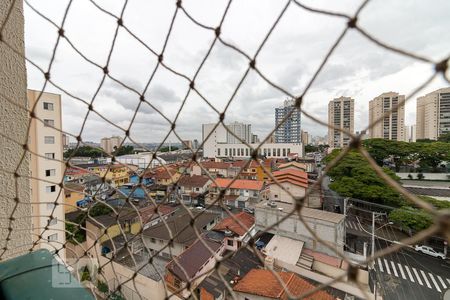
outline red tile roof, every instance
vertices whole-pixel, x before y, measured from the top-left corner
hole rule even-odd
[[[255,180],[238,179],[233,182],[229,188],[234,189],[238,189],[257,190],[262,190],[263,186],[263,181]],[[233,179],[221,178],[217,178],[216,177],[215,182],[212,183],[211,187],[216,187],[225,188],[229,185],[232,180]]]
[[[270,270],[252,269],[233,287],[234,291],[276,299],[281,299],[283,300],[288,299],[288,294],[284,289],[282,285]],[[296,297],[297,297],[315,288],[313,285],[293,273],[283,272],[277,272],[285,284],[289,293]],[[317,291],[311,295],[301,299],[318,300],[332,300],[336,298],[324,291]]]
[[[240,160],[232,162],[232,166],[241,168],[245,166],[248,162],[248,160]],[[255,168],[259,166],[259,165],[256,161],[252,160],[251,160],[249,164],[246,168]]]
[[[289,182],[295,185],[306,188],[308,187],[308,174],[305,172],[300,170],[290,169],[284,169],[282,170],[276,171],[272,173],[273,177],[279,182]],[[270,181],[270,183],[274,183],[274,181]]]
[[[225,162],[206,161],[205,161],[199,163],[203,168],[208,169],[228,169],[230,166],[230,164]]]
[[[187,175],[183,175],[178,182],[178,185],[181,186],[192,188],[193,187],[202,187],[210,180],[208,177],[199,175],[193,175],[191,176]]]
[[[213,230],[218,231],[223,231],[227,230],[231,231],[239,236],[242,236],[254,225],[255,221],[255,217],[245,212],[239,212],[241,213],[234,214],[234,217],[241,222],[244,226],[242,226],[237,222],[230,216],[226,218],[225,218],[213,228]]]

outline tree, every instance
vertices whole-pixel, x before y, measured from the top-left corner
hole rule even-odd
[[[317,151],[319,151],[319,147],[318,146],[310,145],[305,145],[305,153],[319,152]]]
[[[165,147],[161,147],[159,151],[162,152],[169,152],[169,146],[163,146]],[[179,148],[175,146],[171,146],[170,149],[170,151],[174,151],[179,149]]]
[[[435,142],[433,143],[422,143],[422,145],[418,151],[419,158],[420,160],[419,165],[423,168],[431,167],[433,171],[437,170],[439,165],[444,161],[450,160],[450,148],[448,143],[440,142]]]
[[[76,156],[83,157],[90,157],[95,158],[103,156],[103,152],[100,149],[89,146],[79,146],[81,147],[66,150],[63,155],[64,155],[64,158],[72,157]]]
[[[345,156],[327,174],[335,180],[330,184],[330,188],[334,190],[342,196],[356,198],[368,201],[397,207],[403,205],[404,201],[400,194],[388,185],[384,180],[380,178],[362,155],[355,150],[350,152]],[[325,162],[329,162],[339,154],[340,150],[334,150],[325,158]],[[384,168],[383,171],[395,180],[400,180],[391,170]]]
[[[404,206],[406,207],[399,208],[392,211],[389,215],[389,220],[401,226],[405,229],[411,229],[417,231],[419,231],[427,228],[434,222],[431,216],[422,210],[416,209],[408,206]]]
[[[443,134],[442,133],[438,139],[438,141],[448,143],[450,143],[450,132],[446,132],[448,133]]]
[[[123,155],[132,154],[134,153],[134,147],[130,145],[126,145],[128,146],[123,146],[118,149],[115,149],[113,153],[115,156],[119,156]]]

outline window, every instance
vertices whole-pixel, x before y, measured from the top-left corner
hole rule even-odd
[[[174,281],[174,285],[176,288],[180,288],[181,286],[181,281],[177,278],[175,276]]]
[[[54,110],[54,106],[53,103],[45,102],[43,102],[43,106],[44,110],[54,111],[52,110]]]
[[[228,240],[227,243],[228,246],[234,246],[234,241],[232,240]]]
[[[45,136],[44,139],[44,143],[47,144],[54,144],[55,142],[55,137],[53,136]]]
[[[54,225],[57,224],[57,218],[51,218],[53,219],[49,219],[48,222],[48,226]]]
[[[150,240],[152,243],[156,243],[156,242],[155,238],[151,238]]]
[[[58,235],[56,232],[55,234],[49,235],[47,239],[48,239],[49,243],[51,241],[56,241],[58,239]]]
[[[54,127],[54,120],[50,119],[44,119],[44,126],[47,126]]]
[[[55,159],[55,153],[45,153],[45,157],[48,159]]]
[[[219,147],[217,150],[218,153],[217,154],[219,157],[221,154],[221,150]]]
[[[45,176],[47,177],[51,176],[55,176],[55,171],[56,173],[55,169],[49,169],[45,171]]]
[[[56,191],[56,185],[51,185],[53,186],[46,186],[46,191],[47,193],[51,193]]]

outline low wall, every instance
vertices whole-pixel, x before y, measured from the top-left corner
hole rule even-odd
[[[449,180],[450,182],[450,173],[421,173],[424,175],[423,179],[426,180]],[[407,176],[410,175],[412,176],[412,179],[416,180],[418,179],[417,175],[420,173],[416,173],[410,172],[411,173],[406,172],[404,173],[395,173],[396,175],[402,179],[411,179]]]

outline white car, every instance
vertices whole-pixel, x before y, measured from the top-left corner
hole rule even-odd
[[[444,253],[437,252],[432,248],[428,246],[420,245],[422,246],[416,245],[415,248],[416,251],[421,252],[428,255],[439,258],[444,259],[446,258]]]

